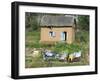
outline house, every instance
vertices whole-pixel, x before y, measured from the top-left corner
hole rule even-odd
[[[41,20],[40,27],[41,25],[41,36],[40,34],[41,39],[40,37],[40,42],[45,43],[53,43],[61,41],[65,41],[65,42],[70,44],[74,41],[75,37],[75,21],[74,16],[68,15],[45,15]]]

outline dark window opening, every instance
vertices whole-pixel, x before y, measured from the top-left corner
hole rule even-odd
[[[55,35],[56,37],[55,32],[50,31],[49,34],[50,37],[55,37]]]

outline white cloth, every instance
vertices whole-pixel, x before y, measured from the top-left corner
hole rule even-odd
[[[49,52],[46,52],[46,55],[49,56],[53,56],[53,53]]]
[[[81,57],[81,51],[75,53],[75,57]]]

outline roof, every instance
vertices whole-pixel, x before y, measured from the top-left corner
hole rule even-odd
[[[73,26],[74,22],[74,16],[70,16],[56,15],[57,16],[51,15],[47,15],[43,16],[43,18],[41,20],[40,26]]]

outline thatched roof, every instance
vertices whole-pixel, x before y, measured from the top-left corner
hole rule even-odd
[[[74,22],[74,17],[73,16],[69,16],[57,15],[56,16],[50,15],[47,15],[43,16],[43,18],[41,20],[40,26],[73,26]]]

